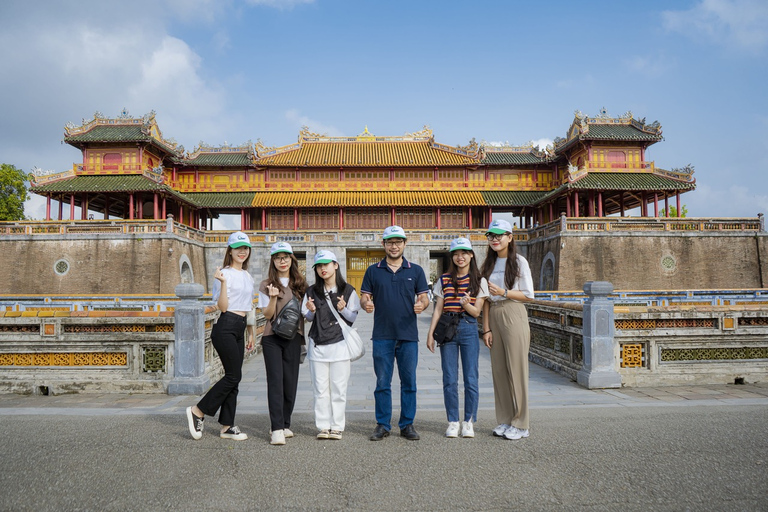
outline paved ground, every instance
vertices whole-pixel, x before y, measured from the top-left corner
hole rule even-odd
[[[513,443],[489,435],[495,423],[488,351],[481,351],[481,409],[474,439],[446,439],[438,356],[422,348],[418,373],[419,403],[416,424],[423,440],[411,443],[395,435],[375,444],[366,439],[373,427],[373,373],[370,355],[353,364],[347,430],[342,441],[316,441],[307,368],[302,366],[299,399],[293,423],[297,436],[281,448],[268,445],[264,374],[261,356],[247,361],[237,422],[252,438],[244,442],[223,441],[215,435],[215,422],[210,419],[202,441],[190,440],[182,410],[198,397],[143,395],[0,396],[0,432],[5,440],[0,446],[0,510],[150,510],[185,509],[380,510],[513,509],[680,510],[768,510],[768,385],[686,387],[589,391],[547,370],[531,364],[532,437]],[[364,336],[371,331],[371,315],[362,314],[357,326]],[[428,316],[420,318],[420,329],[426,332]]]

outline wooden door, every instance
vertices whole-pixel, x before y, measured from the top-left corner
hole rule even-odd
[[[385,256],[384,250],[367,250],[355,251],[347,250],[347,272],[346,279],[356,290],[360,296],[360,289],[366,269],[371,265],[380,262]]]

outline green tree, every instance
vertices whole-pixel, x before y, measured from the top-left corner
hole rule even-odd
[[[0,221],[25,220],[24,207],[24,202],[28,199],[29,195],[28,189],[25,182],[29,179],[25,173],[11,164],[0,164]]]
[[[669,206],[669,214],[667,214],[666,210],[662,209],[659,216],[666,217],[682,217],[680,218],[687,217],[688,211],[686,205],[682,205],[680,214],[679,216],[675,206]]]

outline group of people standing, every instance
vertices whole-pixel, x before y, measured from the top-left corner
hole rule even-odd
[[[280,241],[271,247],[268,277],[258,286],[258,305],[267,320],[262,339],[262,350],[266,372],[271,444],[282,445],[294,435],[290,427],[295,402],[300,364],[305,350],[312,378],[317,439],[341,440],[345,426],[346,397],[353,355],[344,337],[362,309],[374,315],[372,354],[376,384],[374,395],[376,426],[369,439],[376,442],[390,435],[392,416],[391,383],[396,362],[400,382],[401,408],[398,423],[400,436],[412,441],[421,438],[414,426],[416,411],[416,373],[419,346],[417,318],[429,305],[429,288],[423,268],[404,258],[407,236],[400,226],[389,226],[382,235],[386,257],[366,270],[359,293],[343,278],[335,253],[323,249],[314,256],[314,285],[307,285],[289,243]],[[473,437],[479,399],[478,372],[480,341],[490,348],[497,423],[493,435],[513,440],[529,437],[528,400],[528,357],[530,333],[524,301],[534,298],[531,274],[527,261],[516,253],[511,224],[503,220],[493,220],[486,234],[490,247],[480,270],[470,240],[461,237],[451,241],[449,269],[432,287],[436,300],[426,344],[430,351],[440,350],[443,376],[443,391],[448,424],[445,437]],[[187,425],[194,440],[202,437],[205,415],[213,416],[219,411],[220,437],[240,441],[248,438],[234,423],[245,349],[254,347],[254,326],[247,320],[253,306],[255,284],[247,270],[252,248],[246,233],[237,232],[230,235],[223,265],[214,271],[213,300],[222,312],[210,335],[225,373],[196,405],[186,408]],[[286,335],[279,326],[286,312],[299,306],[304,320],[310,324],[305,336],[305,322],[300,321],[297,330]],[[441,319],[449,318],[455,327],[450,337],[435,338]],[[460,359],[464,386],[464,415],[460,422],[458,384]],[[478,329],[478,319],[482,314],[482,328]]]

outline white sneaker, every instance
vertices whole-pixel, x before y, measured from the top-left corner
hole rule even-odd
[[[474,435],[473,422],[471,421],[462,421],[461,436],[464,438],[474,438],[475,434]]]
[[[457,438],[459,434],[459,422],[449,422],[448,427],[445,433],[445,436],[449,438]]]
[[[241,432],[237,426],[230,426],[227,430],[220,432],[220,437],[226,439],[239,440],[237,441],[249,439],[245,433]]]
[[[284,430],[276,430],[271,432],[271,438],[270,445],[285,445],[285,435]]]
[[[284,435],[286,439],[288,438],[292,438],[294,437],[294,433],[288,428],[285,428],[284,431]]]
[[[507,424],[501,424],[494,428],[493,431],[493,435],[499,437],[503,437],[505,432],[511,427]]]
[[[522,438],[526,438],[529,437],[529,429],[519,429],[513,426],[511,426],[504,432],[503,436],[505,439],[514,440],[518,440]]]

